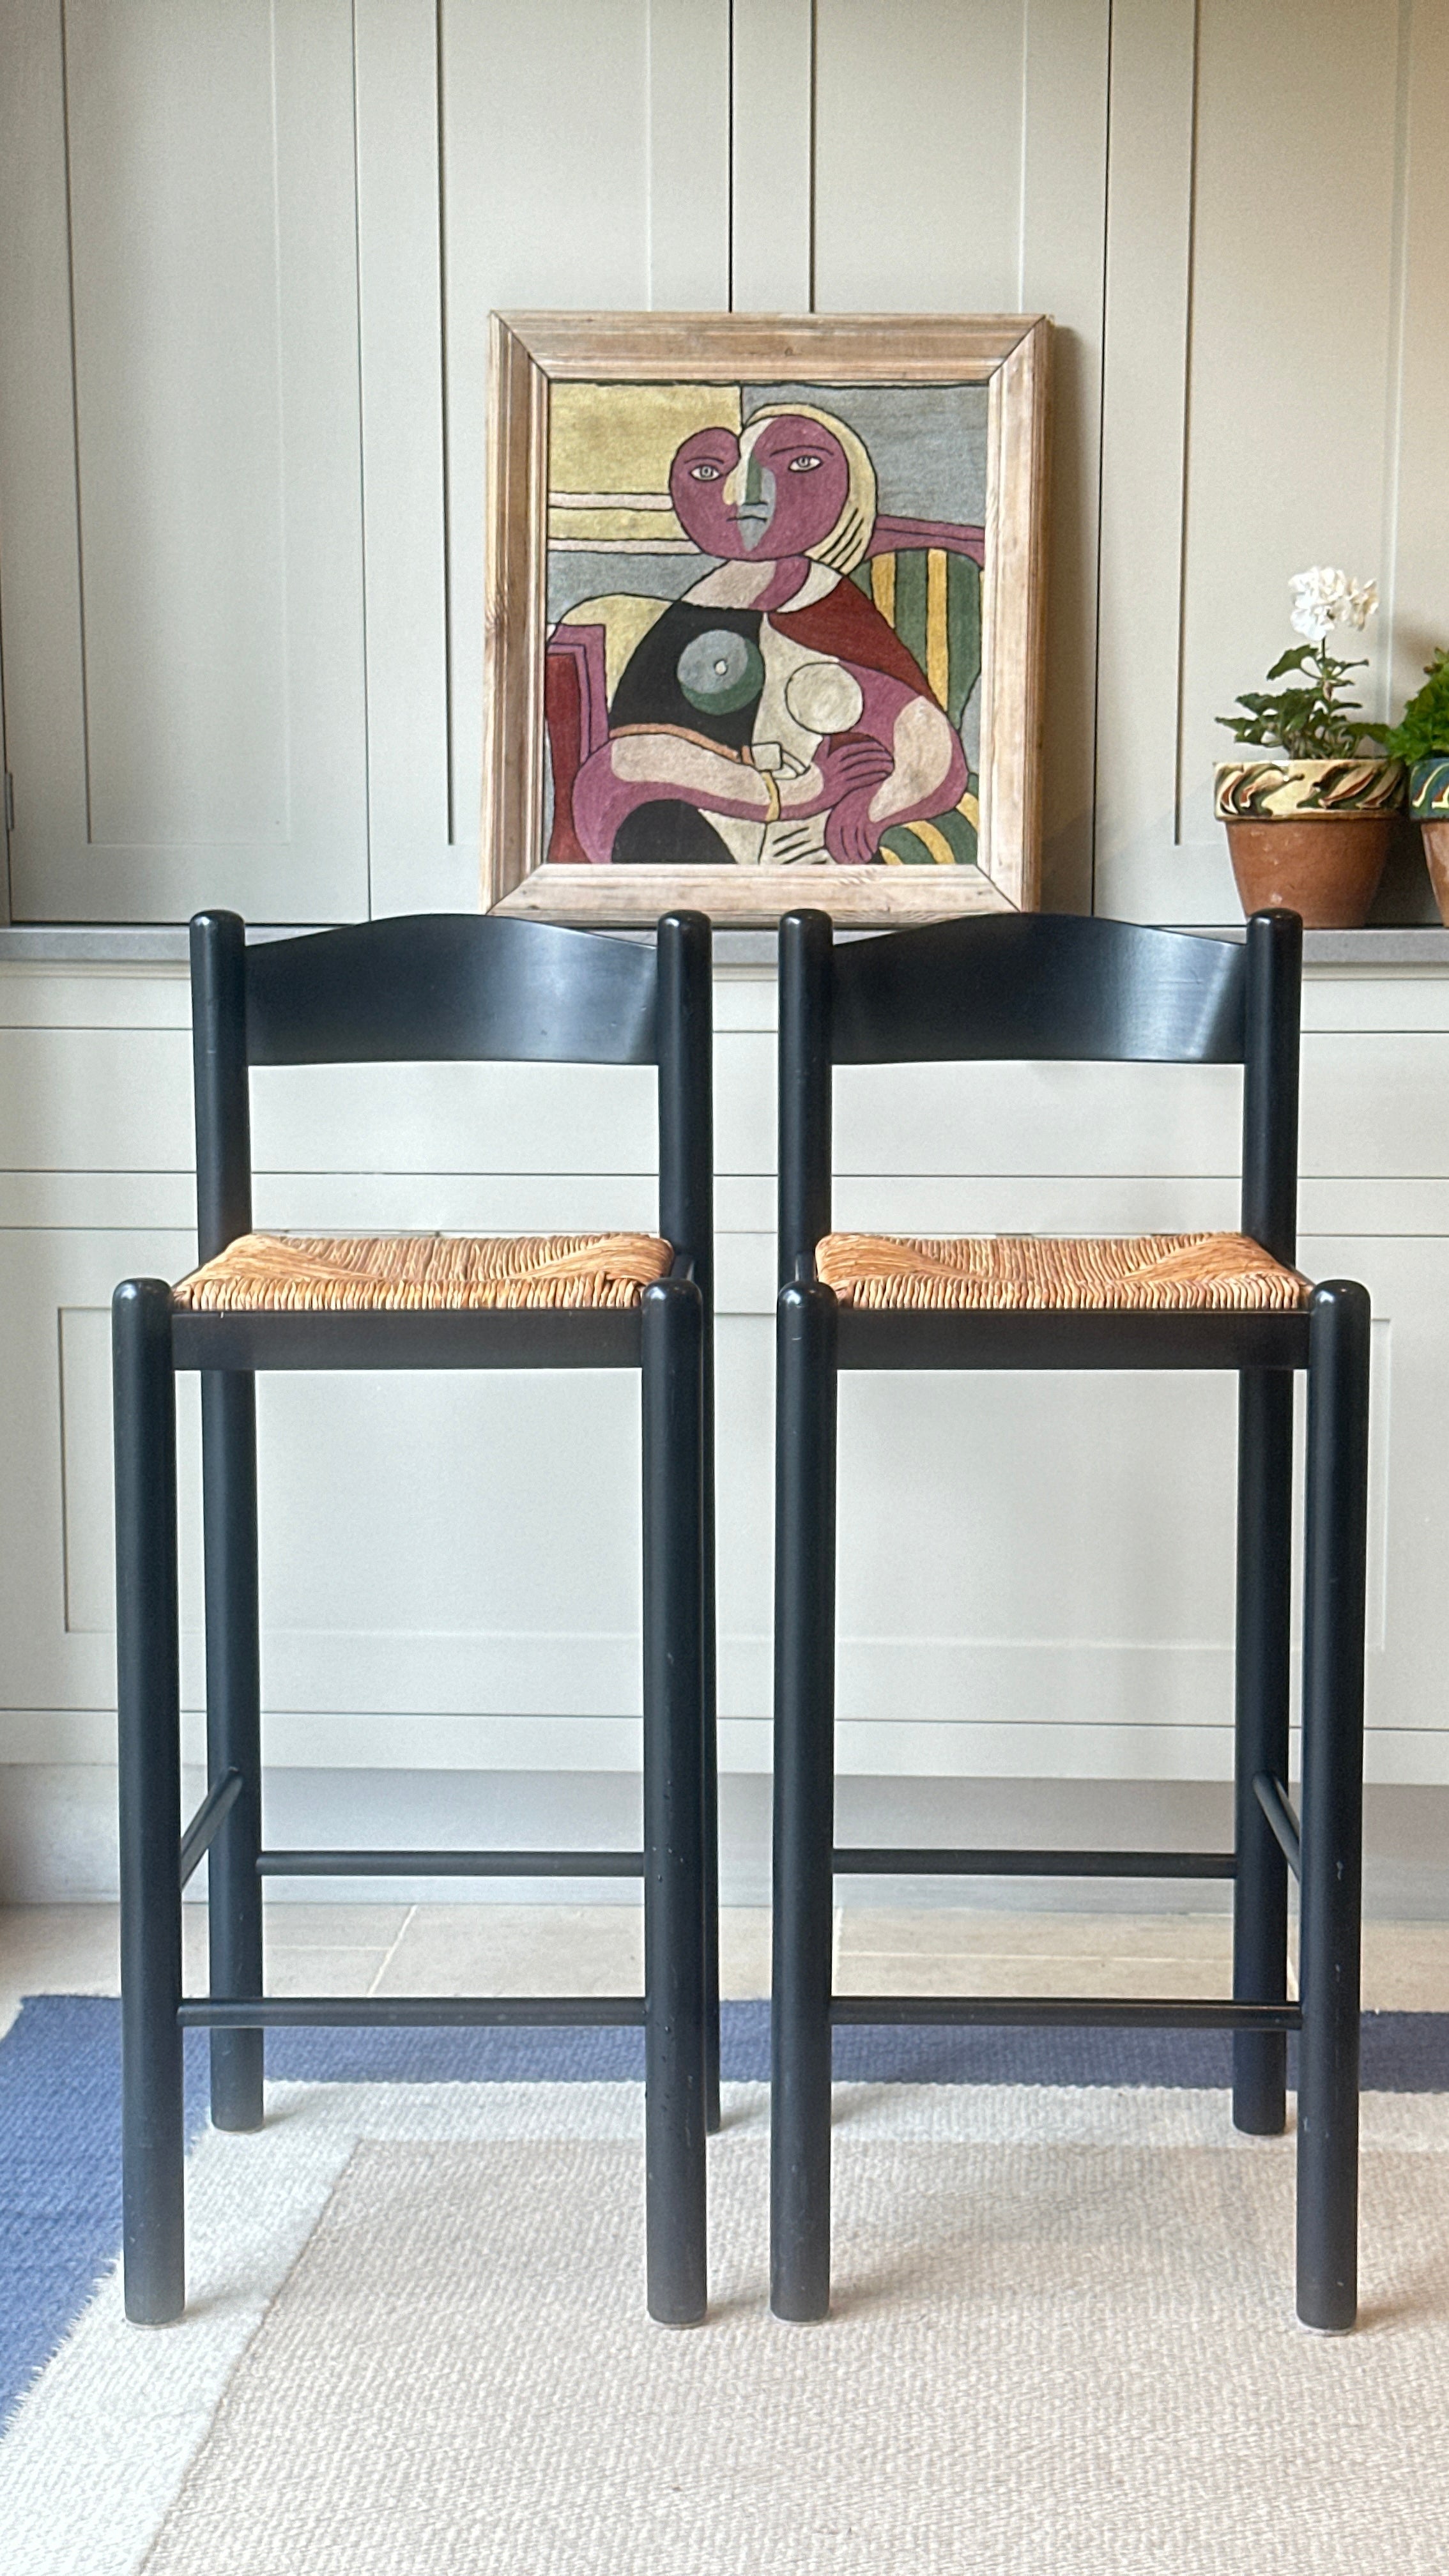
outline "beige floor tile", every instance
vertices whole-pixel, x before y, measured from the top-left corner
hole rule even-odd
[[[1229,1992],[1226,1974],[1215,1962],[1141,1956],[1049,1955],[1039,1952],[1014,1957],[1004,1952],[932,1953],[909,1951],[894,1955],[874,1953],[843,1960],[837,1972],[837,1990],[854,1994],[935,1994],[1212,1999]]]
[[[266,1909],[268,1978],[278,1993],[365,1992],[388,1960],[385,1991],[637,1992],[640,1979],[640,1920],[637,1908],[358,1905],[273,1903]],[[836,1985],[843,1991],[1214,1993],[1225,1991],[1231,1943],[1227,1917],[1198,1915],[1014,1914],[985,1909],[845,1907],[837,1913]],[[0,1997],[13,2005],[27,1992],[115,1993],[119,1982],[116,1908],[99,1904],[0,1908]],[[1364,1930],[1364,2002],[1369,2009],[1449,2011],[1449,1924],[1371,1922]],[[745,1999],[769,1993],[769,1916],[766,1908],[725,1908],[721,1920],[722,1987],[726,1995]],[[184,1958],[189,1991],[200,1992],[206,1970],[206,1907],[191,1903],[184,1908]]]
[[[336,1948],[309,1947],[277,1950],[268,1955],[266,1966],[266,1991],[280,1997],[313,1996],[364,1996],[370,1993],[386,1966],[390,1953],[388,1948]]]
[[[989,1909],[888,1908],[843,1907],[837,1942],[839,1964],[876,1955],[960,1956],[1137,1957],[1220,1964],[1231,1958],[1231,1921],[1227,1915],[1142,1915],[1090,1913],[1019,1913]]]
[[[1371,1923],[1365,1926],[1363,1950],[1363,2002],[1367,2009],[1407,2011],[1449,2011],[1449,1925],[1417,1923]]]
[[[630,1994],[642,1991],[642,1910],[636,1907],[518,1907],[483,1904],[417,1908],[407,1923],[376,1989],[380,1994]]]
[[[386,1908],[283,1905],[266,1908],[264,1919],[264,1955],[266,1990],[281,1995],[341,1993],[365,1994],[383,1967],[410,1910],[405,1906]],[[196,1996],[205,1992],[209,1974],[207,1906],[197,1904],[183,1908],[183,1974],[186,1991]]]
[[[739,2000],[757,1999],[769,1996],[771,1969],[771,1916],[768,1909],[722,1907],[720,1919],[720,1964],[722,1997]]]
[[[413,1909],[407,1904],[363,1904],[294,1902],[289,1900],[269,1902],[264,1908],[265,1936],[270,1953],[299,1948],[349,1949],[358,1948],[387,1948],[398,1938]]]
[[[119,1989],[118,1915],[115,1906],[97,1905],[0,1907],[0,1989],[18,1994],[47,1992],[114,1993]]]

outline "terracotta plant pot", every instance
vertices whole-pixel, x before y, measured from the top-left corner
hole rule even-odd
[[[1245,916],[1261,909],[1285,908],[1299,913],[1306,928],[1360,927],[1364,924],[1387,859],[1393,828],[1392,815],[1365,814],[1228,821],[1226,826],[1233,871]]]
[[[1449,818],[1433,822],[1426,822],[1422,826],[1426,860],[1436,901],[1442,921],[1449,928]]]
[[[1426,861],[1441,919],[1449,927],[1449,754],[1435,754],[1414,762],[1409,776],[1409,811],[1422,828]]]
[[[1309,929],[1363,926],[1390,851],[1394,814],[1403,802],[1405,774],[1402,762],[1384,757],[1302,760],[1281,753],[1278,757],[1224,762],[1216,767],[1214,808],[1227,830],[1231,860],[1244,912],[1278,908],[1295,910]]]

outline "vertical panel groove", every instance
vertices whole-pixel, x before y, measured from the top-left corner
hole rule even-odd
[[[365,536],[368,522],[367,451],[364,427],[361,201],[360,179],[361,126],[358,91],[359,73],[358,0],[353,0],[350,12],[353,197],[354,308],[356,319],[357,467],[359,520]],[[366,916],[373,915],[373,884],[374,796],[371,752],[372,730],[372,692],[368,640],[369,585],[364,577],[360,590],[361,670],[362,717],[365,753],[362,817]]]
[[[79,375],[77,340],[67,12],[66,0],[58,0],[61,87],[63,178],[66,230],[66,262],[76,537],[76,578],[79,639],[81,740],[86,844],[93,842],[91,758],[85,586],[85,569],[79,404]]]
[[[808,191],[808,299],[810,312],[816,311],[817,210],[818,74],[819,0],[810,0]]]
[[[726,197],[727,203],[727,265],[726,288],[727,308],[732,311],[735,307],[734,268],[735,209],[736,25],[735,0],[728,0],[728,55],[726,119],[727,145]]]
[[[1105,427],[1107,394],[1106,336],[1112,148],[1114,0],[1109,0],[1106,24],[1106,63],[1103,136],[1104,156],[1101,214],[1101,334],[1102,358],[1097,389],[1096,530],[1092,591],[1091,743],[1090,747],[1091,809],[1088,824],[1088,910],[1096,913],[1099,791],[1099,764]]]
[[[443,0],[435,0],[434,22],[438,240],[439,376],[441,433],[443,672],[444,755],[447,840],[450,848],[457,839],[454,706],[452,530],[452,486],[450,452],[449,291],[447,221],[446,124],[445,120]]]
[[[1193,396],[1193,354],[1196,293],[1198,154],[1201,66],[1202,0],[1196,0],[1193,19],[1193,48],[1186,223],[1186,279],[1184,309],[1180,535],[1177,566],[1178,600],[1173,758],[1173,845],[1182,845],[1185,741],[1185,696],[1188,596],[1189,491]]]
[[[72,1573],[71,1558],[66,1369],[65,1360],[65,1308],[58,1305],[55,1314],[59,1451],[59,1518],[62,1619],[65,1632],[71,1633]]]
[[[1385,476],[1381,553],[1383,660],[1378,682],[1378,716],[1390,717],[1394,667],[1393,643],[1398,589],[1399,522],[1404,418],[1404,372],[1408,286],[1408,227],[1410,175],[1410,127],[1413,0],[1399,0],[1393,195],[1386,395]]]
[[[286,600],[291,579],[291,528],[287,496],[284,352],[285,342],[284,290],[285,252],[282,204],[281,132],[282,122],[281,86],[279,77],[277,0],[270,0],[268,15],[274,297],[273,302],[278,377],[276,473],[282,520],[282,597]],[[282,675],[280,730],[280,761],[283,783],[283,838],[291,837],[294,812],[294,748],[292,710],[292,656],[289,623],[284,613],[278,641]],[[366,832],[367,799],[364,661],[363,678],[364,729],[363,824]],[[354,205],[356,190],[356,137],[354,109],[353,149]],[[360,598],[365,598],[365,581],[360,587]],[[361,433],[359,417],[359,467],[361,452]],[[355,100],[355,45],[353,91]]]

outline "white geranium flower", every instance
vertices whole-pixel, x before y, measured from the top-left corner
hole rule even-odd
[[[1317,566],[1290,578],[1290,587],[1293,603],[1291,622],[1293,629],[1314,644],[1322,644],[1336,619],[1347,585],[1347,578],[1341,570]]]
[[[1290,620],[1295,631],[1321,647],[1334,623],[1342,621],[1361,631],[1378,607],[1377,583],[1360,584],[1341,569],[1318,566],[1290,578],[1293,607]]]

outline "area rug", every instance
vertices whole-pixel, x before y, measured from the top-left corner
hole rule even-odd
[[[1351,2339],[1308,2337],[1291,2317],[1293,2142],[1236,2138],[1220,2091],[1163,2082],[846,2081],[836,2095],[836,2312],[818,2329],[780,2325],[766,2307],[767,2095],[756,2081],[729,2084],[725,2133],[711,2145],[711,2317],[694,2333],[653,2328],[642,2313],[641,2106],[637,2081],[550,2076],[376,2081],[294,2075],[271,2088],[267,2130],[248,2139],[198,2129],[189,2169],[190,2307],[184,2325],[154,2333],[127,2327],[111,2272],[15,2409],[0,2451],[0,2565],[15,2576],[604,2576],[937,2576],[1111,2576],[1440,2571],[1449,2563],[1449,2098],[1412,2091],[1370,2093],[1364,2105],[1364,2324]]]

